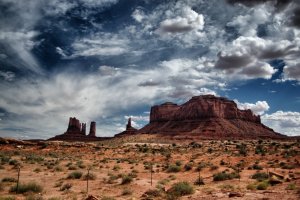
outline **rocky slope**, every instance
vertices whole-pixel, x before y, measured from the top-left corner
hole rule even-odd
[[[179,105],[169,102],[159,105],[154,106],[151,108],[150,119],[150,123],[138,131],[138,133],[173,135],[178,135],[197,136],[209,138],[223,138],[221,137],[232,138],[284,138],[285,136],[275,132],[270,128],[262,124],[259,116],[254,115],[251,110],[239,110],[235,102],[222,97],[216,97],[212,95],[203,95],[201,96],[195,96],[187,102],[181,105]]]

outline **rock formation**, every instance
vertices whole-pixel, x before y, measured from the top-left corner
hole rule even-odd
[[[198,136],[210,138],[220,138],[224,137],[239,138],[255,138],[259,137],[264,138],[279,138],[284,136],[274,131],[261,123],[260,117],[253,114],[251,110],[239,110],[235,102],[222,97],[216,97],[212,95],[203,95],[201,96],[195,96],[187,102],[181,105],[179,105],[169,102],[160,105],[152,106],[150,114],[150,123],[138,131],[138,133],[145,133],[152,134],[152,133],[168,135],[177,135]]]
[[[91,122],[89,135],[87,136],[92,137],[96,137],[96,122]]]
[[[86,135],[86,123],[82,123],[81,133],[82,135]]]
[[[126,130],[118,134],[116,134],[117,138],[119,136],[128,135],[132,135],[137,133],[137,128],[136,130],[133,126],[132,128],[131,121],[131,117],[130,119],[129,117],[128,122],[126,126]]]
[[[74,117],[70,117],[69,120],[69,124],[67,130],[64,134],[58,135],[54,137],[49,139],[50,140],[58,140],[77,141],[93,141],[100,140],[109,139],[109,137],[105,138],[101,137],[96,137],[96,122],[91,122],[90,127],[90,131],[88,135],[86,135],[86,123],[80,123],[80,121]]]

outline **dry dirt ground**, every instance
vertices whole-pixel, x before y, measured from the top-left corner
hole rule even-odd
[[[300,199],[300,141],[252,140],[211,140],[159,142],[154,139],[144,143],[140,141],[118,139],[101,142],[86,143],[74,142],[45,142],[22,144],[0,144],[0,200],[9,199],[47,199],[51,200],[66,199],[86,199],[87,195],[92,195],[98,199],[108,200],[119,199],[223,199],[281,199]],[[10,191],[16,184],[19,166],[20,166],[19,189],[25,184],[33,182],[42,187],[41,191],[28,191],[20,194]],[[169,189],[178,182],[187,182],[188,188]],[[204,185],[195,184],[195,181],[199,180],[199,175]],[[88,182],[85,177],[89,170],[90,177]],[[253,179],[253,174],[258,174],[258,179]]]

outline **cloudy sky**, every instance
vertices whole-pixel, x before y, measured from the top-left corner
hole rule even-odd
[[[99,0],[0,0],[0,135],[18,138],[48,138],[66,131],[69,116],[75,116],[83,122],[97,121],[97,136],[111,136],[124,130],[128,116],[132,116],[134,126],[139,128],[148,122],[149,110],[152,105],[170,101],[180,104],[195,95],[210,94],[227,97],[235,100],[241,109],[249,108],[261,116],[264,123],[279,132],[289,135],[300,135],[300,2],[296,0],[257,0],[253,1],[231,0]]]

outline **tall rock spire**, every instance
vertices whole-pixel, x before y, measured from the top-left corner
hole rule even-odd
[[[86,123],[82,123],[81,133],[82,135],[86,135]]]
[[[96,122],[92,121],[94,122],[91,122],[90,127],[90,131],[88,136],[92,137],[96,137]]]
[[[132,128],[131,123],[131,117],[129,117],[128,122],[126,126],[126,130],[128,130]]]

